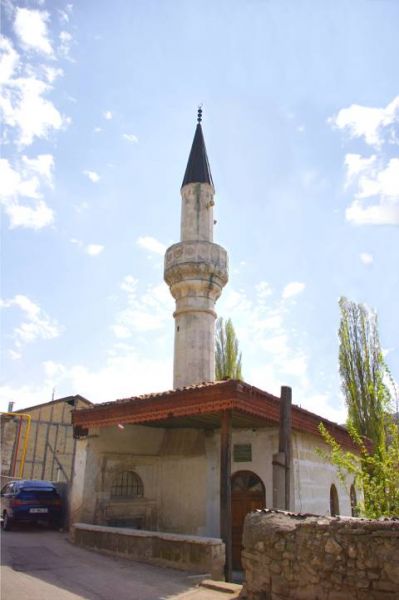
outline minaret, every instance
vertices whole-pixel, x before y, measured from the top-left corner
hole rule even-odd
[[[215,381],[215,304],[228,280],[228,259],[226,250],[213,242],[214,219],[213,215],[214,197],[215,192],[209,164],[201,124],[203,110],[199,107],[197,125],[191,150],[181,189],[182,202],[181,209],[181,241],[167,249],[165,257],[164,277],[176,302],[175,319],[174,370],[174,389],[204,382]]]

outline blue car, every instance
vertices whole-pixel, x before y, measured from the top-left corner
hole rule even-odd
[[[62,526],[63,515],[62,500],[53,483],[48,481],[32,480],[16,480],[8,483],[2,488],[0,496],[2,524],[3,531],[9,530],[14,523],[32,523],[45,522],[50,526],[58,528]]]

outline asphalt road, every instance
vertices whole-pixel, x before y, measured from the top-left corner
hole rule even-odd
[[[196,587],[199,576],[171,569],[166,569],[118,558],[106,556],[74,546],[67,540],[67,534],[31,526],[1,533],[1,598],[5,600],[181,600],[208,600],[226,598],[226,594]]]

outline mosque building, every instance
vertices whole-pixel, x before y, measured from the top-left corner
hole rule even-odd
[[[77,441],[70,509],[71,521],[89,526],[131,528],[151,537],[156,532],[180,535],[182,540],[223,540],[224,577],[231,579],[231,570],[240,568],[243,521],[248,511],[265,507],[320,514],[351,514],[355,489],[347,490],[339,481],[334,467],[324,461],[316,451],[323,443],[318,430],[320,422],[344,446],[351,447],[351,441],[345,428],[291,403],[291,388],[282,386],[280,398],[239,380],[215,381],[215,306],[228,280],[228,258],[226,250],[213,241],[214,217],[213,212],[215,191],[206,149],[199,110],[195,133],[181,189],[181,240],[166,250],[164,277],[176,302],[173,390],[96,404],[73,413],[74,430]]]

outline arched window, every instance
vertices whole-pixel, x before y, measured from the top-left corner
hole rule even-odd
[[[351,510],[351,514],[353,517],[357,517],[358,515],[357,502],[356,490],[354,484],[352,484],[350,488],[350,498]]]
[[[142,479],[134,472],[130,471],[125,471],[117,474],[112,483],[111,490],[111,498],[126,498],[143,497],[144,493]]]
[[[332,483],[330,490],[330,512],[331,516],[338,516],[340,511],[339,510],[339,502],[337,490],[335,485],[333,484]]]
[[[260,478],[256,474],[249,471],[237,471],[232,477],[232,481],[231,486],[232,492],[244,492],[247,494],[256,493],[265,495],[265,491],[264,486]]]

